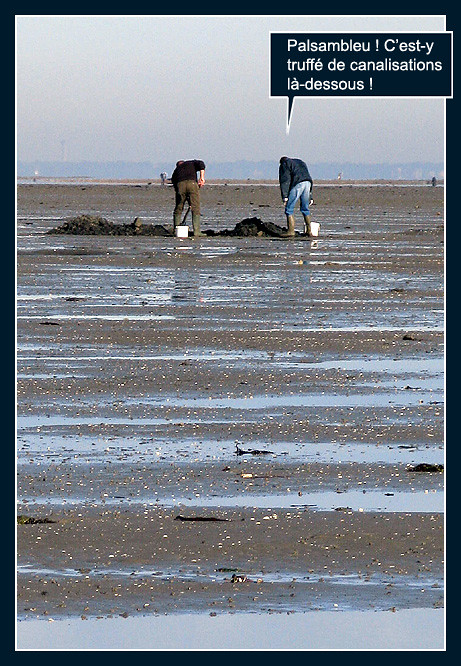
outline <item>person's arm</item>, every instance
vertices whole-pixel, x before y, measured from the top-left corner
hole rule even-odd
[[[199,187],[202,187],[205,183],[205,171],[206,167],[205,163],[201,160],[194,160],[195,171],[200,173],[200,176],[198,182]]]
[[[291,176],[290,171],[286,163],[282,163],[279,168],[279,179],[281,194],[283,202],[287,202],[289,191],[289,187],[291,180]]]

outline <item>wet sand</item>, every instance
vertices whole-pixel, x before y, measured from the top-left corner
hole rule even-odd
[[[98,617],[183,612],[348,610],[443,607],[444,539],[443,498],[443,473],[410,471],[415,464],[444,462],[443,316],[443,189],[423,186],[315,185],[312,217],[322,225],[318,241],[253,238],[186,239],[49,236],[45,232],[78,214],[100,215],[121,224],[139,217],[148,224],[171,224],[172,188],[145,184],[105,185],[19,185],[18,196],[18,513],[55,522],[18,525],[18,617]],[[202,190],[203,228],[229,229],[248,216],[283,225],[283,211],[277,186],[247,183],[210,184]],[[220,520],[179,520],[177,516]]]

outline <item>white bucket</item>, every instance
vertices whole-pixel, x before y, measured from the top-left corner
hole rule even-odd
[[[180,225],[175,227],[175,233],[176,237],[183,238],[187,238],[188,236],[189,229],[187,225]]]
[[[316,222],[311,222],[310,225],[310,230],[311,236],[316,237],[319,235],[320,224]]]

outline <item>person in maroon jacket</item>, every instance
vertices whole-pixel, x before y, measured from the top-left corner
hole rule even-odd
[[[181,160],[176,163],[176,167],[172,174],[171,181],[175,190],[175,207],[173,215],[174,229],[181,224],[181,218],[186,200],[188,201],[192,212],[192,221],[194,237],[205,235],[200,231],[200,188],[205,184],[205,165],[203,161],[199,160]],[[199,178],[197,181],[197,172],[199,172]]]

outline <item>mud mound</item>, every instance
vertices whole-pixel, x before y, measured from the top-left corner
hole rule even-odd
[[[128,224],[116,224],[100,216],[80,215],[67,221],[59,227],[49,230],[47,234],[94,235],[127,236],[173,236],[173,232],[162,225],[143,224],[139,218]],[[264,222],[256,217],[244,219],[236,224],[234,228],[217,231],[211,229],[203,231],[207,236],[218,237],[222,236],[233,237],[276,237],[281,238],[286,237],[286,230],[272,223]]]
[[[145,235],[152,236],[170,236],[173,234],[162,225],[143,225],[137,217],[131,224],[116,224],[100,216],[81,215],[67,221],[58,228],[50,230],[46,233],[53,234],[86,235],[100,235],[123,236]]]
[[[263,222],[262,220],[256,217],[251,218],[247,218],[237,223],[233,230],[224,230],[219,232],[215,232],[212,230],[206,231],[207,235],[242,237],[286,237],[286,230],[272,223]]]

